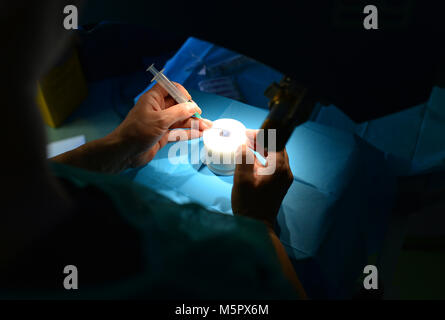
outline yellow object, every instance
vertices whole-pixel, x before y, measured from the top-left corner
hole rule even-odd
[[[72,50],[72,52],[64,62],[56,66],[52,69],[39,81],[38,85],[37,102],[41,111],[44,121],[50,126],[54,128],[60,126],[63,122],[87,96],[87,87],[76,50]]]

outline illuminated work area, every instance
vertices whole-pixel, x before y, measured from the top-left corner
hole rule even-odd
[[[363,6],[332,0],[326,8],[336,19],[319,21],[313,5],[296,4],[278,15],[257,10],[256,17],[271,17],[267,26],[258,22],[256,32],[242,27],[245,23],[243,10],[232,11],[232,24],[222,31],[220,18],[189,8],[191,24],[178,28],[175,9],[171,11],[171,24],[150,13],[154,20],[146,21],[146,5],[140,1],[124,8],[115,0],[101,7],[96,0],[71,5],[79,9],[78,29],[68,30],[58,23],[74,9],[64,12],[66,3],[47,0],[41,11],[55,19],[32,20],[40,28],[16,29],[26,51],[13,39],[5,56],[4,70],[15,70],[10,83],[2,86],[8,113],[2,133],[17,132],[15,121],[22,118],[21,132],[6,143],[15,160],[4,157],[5,182],[10,188],[7,194],[7,220],[0,231],[5,243],[0,278],[0,298],[49,298],[118,299],[122,298],[215,300],[380,299],[443,299],[444,278],[438,266],[443,266],[443,219],[445,139],[445,60],[443,44],[436,44],[427,60],[413,44],[424,45],[422,36],[405,36],[406,29],[397,29],[398,39],[378,29],[380,38],[368,34],[377,30],[363,29]],[[11,3],[2,15],[4,24],[22,9]],[[33,262],[39,260],[38,280],[22,272]],[[430,270],[413,282],[410,275],[416,269]],[[379,10],[411,12],[401,4]],[[183,314],[194,311],[181,302],[178,313]],[[366,74],[358,63],[365,59],[371,66]],[[405,64],[415,56],[419,58],[406,73]],[[360,24],[348,19],[358,10]],[[58,28],[54,35],[45,32],[51,28]],[[291,8],[299,19],[289,18]],[[397,55],[409,47],[411,54]],[[382,53],[378,45],[391,48]],[[152,9],[164,9],[159,2]],[[41,43],[61,43],[53,47]]]

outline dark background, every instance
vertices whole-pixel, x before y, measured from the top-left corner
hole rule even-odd
[[[80,24],[87,24],[105,20],[127,22],[140,25],[164,33],[173,33],[178,41],[193,36],[215,43],[257,59],[300,81],[307,86],[315,90],[328,101],[343,109],[353,120],[360,122],[398,111],[425,101],[429,95],[433,84],[440,84],[440,72],[443,59],[445,42],[444,25],[445,4],[441,1],[407,1],[393,0],[381,1],[341,0],[319,1],[259,1],[255,2],[209,1],[205,2],[185,1],[107,0],[88,0],[80,14]],[[363,26],[363,8],[368,4],[376,5],[379,11],[379,30],[365,30]],[[147,50],[157,50],[146,44]]]

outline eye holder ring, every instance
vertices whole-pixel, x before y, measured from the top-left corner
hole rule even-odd
[[[247,142],[245,126],[239,121],[232,119],[219,119],[213,122],[213,127],[203,132],[203,137],[205,152],[205,163],[212,172],[218,175],[230,176],[234,174],[236,165],[236,152],[241,145]]]

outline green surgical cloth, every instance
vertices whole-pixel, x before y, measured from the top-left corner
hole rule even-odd
[[[23,289],[15,289],[2,294],[3,298],[56,298],[107,299],[130,298],[170,299],[292,299],[296,297],[290,285],[284,277],[277,257],[264,225],[252,219],[227,215],[211,212],[196,204],[178,205],[144,186],[135,183],[122,176],[101,174],[60,164],[52,163],[52,170],[78,204],[69,221],[56,227],[31,249],[32,253],[19,261],[15,269],[20,277],[20,270],[28,265],[30,259],[39,260],[43,276],[31,286],[21,276]],[[65,264],[74,264],[78,269],[78,290],[63,290],[63,268]]]

